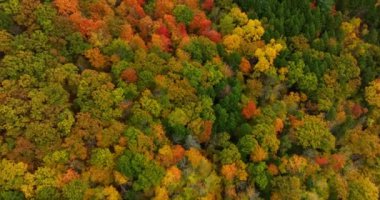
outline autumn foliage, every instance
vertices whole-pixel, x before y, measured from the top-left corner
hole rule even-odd
[[[133,83],[137,81],[138,79],[137,73],[135,69],[131,68],[126,68],[128,69],[123,70],[121,74],[121,79],[130,83]]]
[[[95,49],[90,49],[87,51],[86,51],[85,55],[89,60],[91,64],[94,68],[100,69],[106,67],[107,58],[102,54],[98,48],[93,48]]]
[[[242,115],[243,115],[245,119],[250,119],[254,116],[257,115],[258,111],[256,107],[256,105],[252,100],[250,101],[246,104],[247,105],[243,107],[242,111]]]
[[[237,200],[260,199],[283,200],[321,199],[336,200],[378,200],[380,187],[380,39],[379,0],[163,0],[1,0],[0,5],[0,200],[132,200],[136,199],[173,200]]]

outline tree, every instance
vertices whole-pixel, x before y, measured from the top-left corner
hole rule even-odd
[[[215,43],[204,37],[197,37],[191,39],[190,43],[185,46],[184,49],[186,51],[190,54],[192,58],[202,63],[206,63],[205,62],[210,60],[217,54],[216,47]]]
[[[112,186],[107,186],[109,187],[105,187],[103,190],[104,196],[105,196],[110,200],[121,200],[121,197],[117,190]]]
[[[209,141],[211,137],[212,132],[213,122],[209,120],[207,120],[203,122],[203,131],[199,137],[198,135],[198,138],[200,142],[200,143],[204,143]]]
[[[231,33],[235,27],[234,20],[234,18],[233,17],[229,15],[226,15],[222,18],[221,19],[219,24],[219,28],[221,32],[223,35],[227,35]]]
[[[91,70],[86,70],[82,72],[80,84],[78,86],[77,98],[76,98],[75,102],[80,108],[82,112],[90,112],[94,116],[102,119],[109,120],[120,117],[122,112],[119,106],[123,99],[123,91],[121,88],[117,88],[110,82],[111,78],[109,74],[98,72]]]
[[[142,155],[138,153],[134,153],[128,150],[117,160],[117,168],[121,173],[127,177],[131,178],[133,181],[133,189],[136,191],[151,189],[150,188],[159,184],[161,180],[164,176],[164,169],[158,165],[154,161],[150,161]]]
[[[227,50],[231,51],[239,49],[241,43],[243,42],[241,37],[240,36],[236,34],[231,34],[233,35],[228,35],[224,37],[223,42],[224,45],[226,46]]]
[[[153,24],[152,18],[149,16],[145,16],[145,17],[139,20],[138,24],[139,34],[142,38],[146,40],[146,37],[147,39],[151,31]]]
[[[278,118],[276,118],[274,126],[275,126],[275,129],[276,133],[280,133],[284,128],[284,123],[282,119]]]
[[[254,150],[258,144],[255,138],[251,135],[246,135],[241,138],[240,139],[237,145],[238,148],[243,158],[245,158],[249,155],[250,155],[253,150],[254,152]]]
[[[111,57],[113,56],[117,56],[122,60],[129,62],[133,61],[134,57],[134,53],[129,45],[123,40],[119,39],[112,40],[112,43],[107,46],[103,49],[104,54]]]
[[[78,12],[79,8],[79,4],[77,0],[72,1],[66,0],[54,0],[54,3],[57,8],[59,13],[65,15],[70,15],[75,13]]]
[[[137,73],[135,69],[131,68],[128,68],[124,70],[121,74],[121,79],[128,82],[129,83],[135,83],[138,79]]]
[[[252,118],[255,115],[257,115],[257,111],[255,103],[251,100],[251,102],[250,100],[244,108],[243,107],[242,114],[247,120]]]
[[[186,113],[181,109],[179,108],[177,108],[168,116],[169,124],[173,126],[176,125],[186,125],[189,121],[190,120]]]
[[[244,73],[249,74],[251,71],[252,70],[250,62],[246,59],[244,58],[243,57],[239,66],[240,71],[242,71]]]
[[[282,161],[279,167],[279,168],[283,173],[287,172],[287,173],[296,175],[299,174],[303,174],[307,168],[308,165],[310,165],[307,160],[303,156],[293,155],[289,158],[284,157],[280,160]]]
[[[204,0],[202,4],[202,8],[207,11],[211,11],[214,6],[214,0]]]
[[[20,4],[20,11],[15,17],[14,15],[14,19],[18,24],[26,26],[30,26],[35,23],[35,16],[34,12],[36,9],[40,4],[40,2],[39,1],[31,0],[22,0]]]
[[[301,181],[299,178],[292,176],[278,176],[273,179],[272,182],[273,191],[271,195],[271,199],[274,200],[281,199],[296,200],[300,200],[302,196]]]
[[[221,170],[221,174],[228,180],[233,180],[236,175],[237,170],[235,164],[230,164],[228,165],[223,165]]]
[[[260,21],[258,20],[252,20],[250,19],[244,26],[235,28],[232,32],[240,36],[246,40],[244,41],[251,42],[257,41],[263,36],[264,32],[264,28],[262,26]],[[239,20],[243,25],[245,20],[246,19],[240,19],[240,17],[239,16]]]
[[[204,12],[200,12],[194,16],[192,21],[189,26],[190,31],[195,32],[199,32],[206,31],[211,29],[211,26],[212,22],[208,19]]]
[[[5,52],[6,53],[12,50],[11,46],[11,42],[13,38],[13,36],[11,34],[4,30],[1,30],[0,33],[0,43],[1,41],[0,50],[1,52]]]
[[[113,158],[114,158],[113,154],[108,150],[110,149],[102,149],[98,148],[93,150],[92,153],[90,161],[91,164],[97,167],[104,168],[112,168],[114,164]]]
[[[379,155],[380,155],[380,151],[378,149],[380,145],[379,146],[380,138],[375,134],[371,133],[368,129],[363,131],[361,126],[358,126],[353,129],[348,131],[345,139],[345,143],[352,153],[363,156],[365,158],[369,159],[373,159]]]
[[[317,89],[318,81],[318,80],[315,74],[311,73],[307,73],[300,79],[298,85],[301,90],[306,91],[315,91]]]
[[[171,41],[169,37],[164,35],[153,34],[152,37],[152,46],[158,47],[159,48],[164,51],[170,51],[172,50],[171,45],[172,47]]]
[[[133,36],[134,32],[132,26],[129,24],[125,24],[121,27],[120,38],[122,39],[129,42],[133,39]]]
[[[77,179],[75,180],[73,180],[67,184],[63,187],[63,195],[66,199],[71,200],[80,200],[84,198],[85,193],[88,188],[89,187],[87,183],[81,180]]]
[[[133,0],[125,2],[125,5],[128,10],[129,15],[128,16],[128,17],[131,21],[134,20],[142,18],[146,16],[145,12],[142,6],[142,4],[145,2],[138,0]]]
[[[377,80],[372,81],[369,86],[366,87],[365,91],[365,95],[367,102],[371,105],[378,107],[380,107],[380,100],[379,102],[380,96],[380,79],[375,79]]]
[[[77,29],[80,33],[85,36],[89,36],[95,31],[100,29],[104,24],[105,23],[101,20],[95,20],[86,18],[81,15],[81,13],[77,12],[69,16],[70,21],[72,21],[75,25]]]
[[[234,18],[234,21],[237,22],[238,25],[243,25],[247,24],[248,20],[248,15],[247,17],[246,13],[242,12],[240,8],[238,7],[233,7],[230,11],[229,15]]]
[[[336,8],[332,0],[299,1],[293,0],[80,0],[0,0],[0,199],[64,199],[68,200],[99,199],[119,200],[123,199],[298,199],[378,199],[380,176],[380,140],[379,136],[380,102],[379,76],[380,52],[378,32],[380,25],[379,10],[376,0],[336,0]]]
[[[219,43],[222,39],[222,37],[220,33],[215,30],[208,30],[206,31],[202,31],[201,34],[202,35],[206,37],[215,43]]]
[[[75,32],[65,37],[66,43],[67,41],[66,47],[69,54],[73,56],[75,55],[76,56],[85,52],[90,48],[90,46],[84,39],[80,34],[79,32]]]
[[[24,200],[25,198],[22,192],[18,191],[1,191],[0,194],[0,199],[3,200]]]
[[[269,183],[269,179],[266,171],[267,167],[265,163],[263,162],[259,162],[261,163],[255,164],[256,165],[250,164],[248,167],[248,171],[250,174],[252,179],[258,187],[260,190],[264,190],[267,186]]]
[[[164,145],[163,147],[159,149],[157,157],[158,157],[158,160],[160,160],[162,165],[164,166],[168,166],[173,165],[180,161],[183,158],[185,151],[181,145],[176,145],[171,147],[168,145]]]
[[[250,154],[250,159],[254,162],[260,162],[265,160],[268,159],[268,152],[260,146],[258,145],[256,145],[252,150]]]
[[[348,199],[348,191],[349,193],[348,183],[346,179],[342,176],[338,174],[330,178],[329,183],[328,181],[330,188],[330,197],[333,198]]]
[[[85,56],[88,58],[92,66],[97,69],[102,69],[106,67],[107,59],[100,51],[98,48],[92,48],[94,49],[90,49],[85,52]]]
[[[235,162],[239,160],[240,160],[241,156],[239,151],[237,147],[233,144],[228,144],[223,150],[219,152],[218,157],[219,160],[222,165],[230,164]]]
[[[193,12],[190,8],[185,5],[178,5],[173,9],[173,13],[177,21],[181,23],[184,23],[185,25],[189,25],[191,21],[192,21],[194,16]]]
[[[349,188],[349,192],[348,199],[351,200],[356,200],[363,199],[363,198],[371,200],[375,200],[379,198],[379,190],[374,183],[371,182],[368,177],[362,177],[362,176],[358,174],[354,174],[349,177],[349,181],[348,184]]]
[[[295,128],[293,133],[292,133],[295,137],[297,143],[303,147],[306,148],[320,149],[324,151],[329,151],[335,149],[335,138],[329,130],[326,122],[317,116],[312,116],[308,115],[304,117],[302,122],[303,124]]]
[[[27,165],[21,162],[17,163],[15,163],[6,159],[2,159],[0,165],[1,172],[0,181],[0,187],[2,191],[11,190],[16,190],[21,189],[21,187],[24,182],[24,176],[26,172],[27,168]]]
[[[174,5],[173,1],[169,0],[156,0],[155,3],[155,15],[157,18],[161,18],[162,17],[166,14],[171,14],[172,11],[174,7]]]
[[[6,13],[2,10],[1,12],[0,10],[0,28],[3,29],[7,29],[11,26],[12,22],[11,16],[10,15]]]
[[[18,79],[22,74],[27,74],[40,80],[43,78],[43,74],[47,69],[48,64],[46,63],[54,62],[54,58],[45,53],[34,54],[30,51],[19,51],[15,54],[10,54],[4,56],[0,63],[4,66],[0,69],[0,80],[11,79]]]

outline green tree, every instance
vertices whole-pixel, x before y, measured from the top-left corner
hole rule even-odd
[[[278,176],[273,179],[271,183],[272,183],[272,195],[271,195],[273,199],[278,199],[297,200],[301,200],[302,198],[302,192],[303,192],[301,188],[302,186],[301,180],[299,178],[292,176]]]
[[[90,161],[91,165],[102,168],[112,168],[114,164],[113,158],[114,158],[113,154],[111,153],[109,149],[99,148],[95,148],[97,149],[92,150],[91,158]]]
[[[109,120],[121,117],[122,113],[121,109],[119,108],[119,104],[124,100],[122,88],[116,88],[111,82],[111,78],[108,74],[91,70],[85,70],[82,74],[80,83],[78,87],[77,97],[74,102],[79,106],[82,112],[89,112],[95,117],[105,120]]]
[[[133,61],[134,57],[134,52],[133,52],[131,47],[124,41],[120,39],[114,39],[116,40],[112,40],[111,44],[110,44],[104,48],[103,52],[107,55],[109,56],[116,55],[120,57],[120,59],[125,61],[129,62]]]
[[[212,41],[205,37],[200,36],[202,37],[198,37],[192,38],[190,43],[184,47],[184,50],[190,53],[191,57],[196,60],[202,63],[204,63],[207,61],[211,60],[217,53],[216,45]]]
[[[233,163],[241,159],[241,157],[240,153],[238,149],[235,145],[231,143],[232,144],[227,145],[223,150],[219,152],[218,157],[221,164],[224,165]]]
[[[192,21],[194,16],[193,12],[190,8],[185,5],[178,5],[174,8],[173,13],[177,21],[180,22],[184,23],[185,25],[189,25],[191,21]]]
[[[269,184],[269,180],[268,175],[266,171],[267,169],[267,165],[263,162],[261,162],[257,164],[249,164],[248,167],[247,171],[248,171],[251,177],[251,180],[254,181],[260,190],[264,190],[267,186]]]
[[[55,9],[54,8],[54,7],[49,4],[40,4],[34,12],[34,15],[35,13],[37,23],[41,26],[45,33],[49,33],[58,31],[53,29],[56,27],[55,26],[54,23],[54,19],[55,19],[57,14]]]
[[[219,28],[221,32],[223,35],[227,35],[231,33],[235,27],[233,16],[232,18],[230,15],[226,15],[222,18],[221,19],[219,24]]]
[[[133,151],[126,150],[122,156],[118,159],[117,164],[117,169],[123,174],[129,178],[133,179],[133,189],[136,191],[146,190],[150,188],[159,184],[164,175],[164,169],[153,161],[149,160],[141,154],[132,152]]]
[[[296,143],[300,145],[305,148],[320,149],[324,151],[329,151],[335,149],[335,137],[331,133],[328,128],[327,123],[322,119],[316,116],[306,115],[303,119],[303,124],[295,128],[293,133],[296,139]]]
[[[190,120],[189,118],[183,109],[177,108],[169,114],[168,119],[169,124],[173,126],[178,125],[182,125],[182,126],[186,125],[189,121]]]
[[[375,200],[379,198],[379,190],[377,186],[373,183],[370,181],[368,177],[363,177],[359,175],[350,178],[348,183],[349,189],[349,194],[348,199],[351,200],[357,200],[362,199]]]
[[[253,150],[258,144],[258,143],[254,137],[255,136],[250,135],[246,135],[239,139],[237,146],[243,158],[247,158],[251,153]]]
[[[81,180],[75,179],[77,180],[73,180],[64,186],[62,190],[63,194],[64,197],[69,200],[82,200],[86,191],[89,187],[89,185],[85,182]]]
[[[60,192],[54,187],[43,187],[39,189],[38,189],[36,193],[36,200],[43,200],[58,199],[62,198]]]
[[[0,200],[24,200],[25,198],[22,192],[18,191],[0,191]]]

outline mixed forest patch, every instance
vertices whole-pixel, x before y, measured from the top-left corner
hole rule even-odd
[[[24,199],[47,200],[131,200],[136,199],[175,200],[260,199],[283,200],[318,199],[335,200],[379,200],[380,181],[380,1],[372,0],[9,0],[2,0],[0,7],[0,200],[20,200]]]

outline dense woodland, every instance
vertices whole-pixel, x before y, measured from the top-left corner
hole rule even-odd
[[[380,181],[380,1],[374,0],[86,0],[1,0],[0,8],[0,200],[100,200],[143,199],[166,200],[252,200],[379,200]]]

